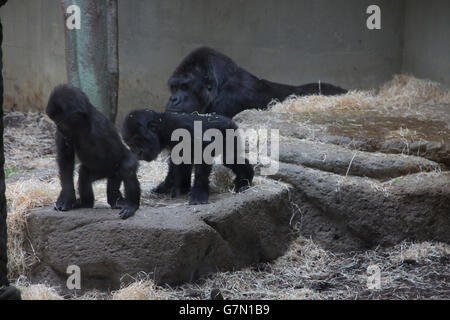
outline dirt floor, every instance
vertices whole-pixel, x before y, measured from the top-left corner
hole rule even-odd
[[[156,286],[148,276],[143,274],[132,283],[115,292],[105,293],[92,291],[80,296],[61,296],[56,289],[42,284],[30,284],[26,277],[27,268],[35,261],[33,255],[23,251],[23,245],[26,241],[24,216],[29,209],[40,206],[51,205],[59,192],[53,139],[54,126],[44,114],[6,111],[4,119],[5,127],[5,172],[7,177],[9,266],[10,277],[22,291],[23,299],[209,299],[213,290],[218,288],[225,299],[450,299],[450,245],[436,242],[413,243],[405,242],[389,248],[376,248],[366,251],[338,253],[325,250],[314,242],[299,235],[285,255],[270,263],[265,263],[234,272],[222,272],[211,275],[194,284],[186,284],[178,287]],[[150,164],[142,163],[139,173],[143,191],[143,205],[158,206],[158,200],[149,191],[164,177],[166,166],[164,157]],[[374,266],[380,270],[380,289],[370,289],[369,271]],[[94,188],[98,202],[105,202],[104,196],[105,182],[98,182]],[[212,182],[217,191],[227,192],[227,188]],[[218,177],[215,181],[223,181],[224,177]]]

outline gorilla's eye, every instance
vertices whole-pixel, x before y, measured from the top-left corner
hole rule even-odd
[[[181,84],[180,88],[182,89],[180,90],[187,91],[189,89],[187,84]]]
[[[156,132],[157,130],[156,131],[156,127],[152,122],[148,122],[147,125],[147,129],[151,131],[152,132]]]

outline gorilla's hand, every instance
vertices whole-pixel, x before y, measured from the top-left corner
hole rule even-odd
[[[191,189],[190,199],[189,203],[190,205],[207,204],[208,202],[209,194],[207,189],[201,188],[197,188],[195,187]]]
[[[119,213],[120,218],[125,219],[126,219],[134,215],[134,213],[138,210],[139,206],[130,202],[126,200],[122,200],[117,202],[117,206],[122,210]]]
[[[233,191],[237,193],[239,193],[243,192],[249,188],[251,186],[251,182],[247,179],[236,179],[234,182],[234,186]]]
[[[76,200],[75,195],[66,195],[65,193],[61,192],[54,206],[54,209],[58,211],[68,211],[74,208],[76,203]]]

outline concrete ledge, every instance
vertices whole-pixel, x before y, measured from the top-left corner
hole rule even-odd
[[[241,194],[230,193],[211,195],[210,204],[198,206],[188,206],[182,199],[161,208],[142,208],[131,218],[127,220],[119,219],[117,210],[102,208],[64,212],[56,212],[51,207],[32,211],[27,218],[30,243],[40,261],[31,270],[32,281],[45,282],[65,288],[67,279],[66,269],[70,265],[78,265],[81,269],[82,289],[96,288],[101,290],[118,289],[122,276],[127,275],[134,276],[143,270],[159,283],[175,284],[195,280],[204,275],[220,270],[232,270],[252,264],[274,259],[284,253],[291,239],[289,223],[291,213],[287,189],[278,186],[266,185],[259,185]]]
[[[258,128],[262,124],[272,129],[280,129],[279,170],[272,178],[292,185],[292,201],[297,204],[300,215],[299,232],[305,237],[310,237],[325,248],[342,251],[365,249],[380,245],[391,246],[403,241],[435,241],[450,242],[450,174],[448,170],[450,163],[450,142],[449,138],[450,104],[423,105],[410,105],[402,110],[376,107],[360,109],[305,113],[300,112],[288,113],[246,110],[234,117],[240,128]],[[406,126],[413,134],[401,136],[398,129]]]

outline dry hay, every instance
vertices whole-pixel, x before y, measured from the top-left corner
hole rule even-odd
[[[370,109],[377,109],[382,112],[384,110],[397,110],[402,113],[412,105],[419,104],[450,104],[450,91],[446,90],[438,83],[428,80],[418,79],[414,77],[405,75],[396,75],[392,80],[381,86],[378,91],[372,90],[368,91],[358,90],[350,90],[346,95],[330,96],[324,96],[316,95],[297,97],[292,95],[283,102],[273,101],[270,105],[269,112],[289,112],[310,113],[331,111],[336,112],[340,111],[345,112],[358,111]]]
[[[8,267],[9,277],[13,279],[25,274],[27,269],[36,261],[36,257],[28,252],[24,249],[27,233],[25,215],[32,208],[45,206],[53,203],[58,195],[59,191],[59,184],[54,180],[45,182],[37,179],[21,180],[11,183],[7,183],[6,188],[7,209],[8,245]]]
[[[63,300],[64,298],[59,294],[55,288],[48,286],[44,284],[32,284],[24,277],[20,277],[14,284],[21,292],[21,296],[23,300]]]
[[[116,291],[111,292],[111,299],[114,300],[167,300],[171,298],[170,293],[160,289],[150,277],[148,274],[143,272],[135,278],[126,276],[128,284],[124,284],[123,279],[121,280],[122,284],[120,289]],[[129,281],[131,278],[131,282]]]
[[[450,256],[450,245],[442,243],[423,242],[421,243],[404,243],[399,246],[399,251],[392,255],[390,259],[392,263],[403,263],[406,261],[412,262],[411,261],[423,263],[428,261],[431,259],[435,259],[441,257]]]
[[[40,166],[36,163],[36,159],[41,159],[54,154],[54,137],[55,127],[52,121],[43,113],[25,113],[13,111],[6,111],[4,117],[4,122],[5,126],[4,131],[5,169],[32,169]]]
[[[169,291],[175,299],[208,299],[211,291],[218,288],[226,299],[413,299],[450,299],[450,288],[448,288],[448,280],[450,276],[450,267],[448,266],[450,245],[446,244],[426,242],[422,243],[411,243],[405,242],[392,248],[378,248],[366,251],[342,253],[333,253],[323,249],[311,240],[300,237],[292,245],[286,254],[271,263],[265,263],[249,268],[232,272],[220,272],[213,275],[196,284],[188,284],[175,288],[160,288],[160,290]],[[376,264],[381,270],[381,290],[369,290],[367,286],[367,267]],[[398,256],[406,251],[411,252],[421,251],[419,255],[413,255],[412,260],[397,260]]]
[[[54,153],[54,124],[42,113],[24,113],[12,111],[7,111],[4,116],[5,172],[20,173],[31,169],[56,168]],[[33,177],[29,179],[20,179],[16,181],[6,183],[8,241],[8,276],[13,279],[25,274],[27,269],[36,261],[36,257],[23,249],[26,243],[26,230],[25,215],[31,208],[46,206],[54,202],[59,192],[59,183],[54,179],[44,181]],[[40,289],[32,287],[34,291]]]
[[[436,242],[411,243],[406,241],[392,248],[378,248],[358,252],[334,253],[323,249],[312,240],[299,237],[284,255],[271,263],[264,263],[237,271],[221,272],[208,276],[197,282],[175,287],[156,286],[151,278],[142,277],[123,284],[121,288],[111,294],[91,291],[82,295],[61,296],[56,289],[42,284],[31,284],[24,279],[25,272],[36,259],[31,253],[25,253],[26,235],[25,215],[31,208],[50,205],[55,201],[60,189],[56,176],[52,179],[41,180],[36,178],[7,182],[8,216],[9,278],[15,279],[24,299],[76,299],[87,300],[110,299],[208,299],[213,289],[219,289],[226,299],[419,299],[450,299],[449,281],[450,277],[450,245]],[[434,83],[405,76],[396,76],[392,81],[381,87],[379,91],[352,91],[346,95],[333,97],[316,96],[293,98],[272,105],[270,112],[311,112],[335,109],[339,110],[373,108],[403,108],[416,103],[450,103],[450,95]],[[21,170],[48,168],[55,168],[53,132],[52,126],[42,114],[14,114],[21,121],[6,123],[5,131],[6,167]],[[167,155],[162,155],[152,163],[141,162],[138,174],[143,192],[142,205],[160,206],[165,203],[149,191],[163,180],[167,171]],[[212,189],[217,192],[229,192],[233,176],[230,171],[219,166],[212,173]],[[381,290],[367,290],[367,266],[375,264],[381,268]],[[107,206],[105,180],[95,183],[96,206]],[[264,177],[255,177],[255,186],[270,188],[271,184],[287,186]],[[250,191],[258,192],[258,188],[253,187]]]
[[[75,295],[63,297],[57,293],[56,289],[42,284],[33,285],[20,278],[15,284],[21,289],[24,299],[40,300],[53,299],[100,300],[106,299],[123,300],[209,299],[212,290],[218,289],[226,299],[270,299],[274,300],[289,299],[299,300],[310,299],[450,299],[450,289],[447,284],[450,277],[450,245],[436,242],[424,242],[420,243],[404,242],[391,248],[378,248],[364,251],[341,253],[333,253],[323,249],[310,239],[299,237],[284,255],[271,263],[263,263],[237,271],[219,272],[206,277],[195,283],[188,283],[177,287],[157,286],[152,279],[144,275],[122,285],[120,289],[109,294],[91,291],[79,296]],[[367,267],[377,265],[381,271],[381,289],[371,291],[367,286]]]
[[[117,291],[112,293],[112,300],[156,300],[157,294],[155,294],[155,285],[153,281],[149,280],[145,281],[141,280],[142,281],[136,281],[132,283],[125,287],[124,287]]]

